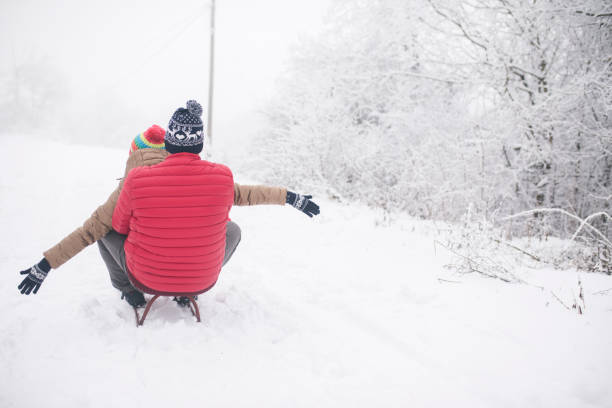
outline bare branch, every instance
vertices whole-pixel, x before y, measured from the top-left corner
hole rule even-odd
[[[459,281],[447,280],[446,279],[438,278],[439,283],[440,282],[455,283],[459,283],[459,284],[463,282]]]
[[[585,225],[588,225],[588,221],[593,218],[599,216],[604,216],[608,219],[611,219],[610,215],[604,212],[599,212],[592,214],[583,220],[583,221],[570,240],[574,240],[581,230]]]
[[[571,308],[564,303],[552,290],[551,293],[558,302],[562,305],[569,311],[571,311]]]
[[[487,47],[472,38],[467,32],[461,23],[451,18],[447,15],[440,11],[438,7],[431,0],[427,0],[434,10],[435,12],[455,25],[461,30],[465,37],[467,39],[475,45],[481,48],[486,52],[487,51]]]
[[[546,79],[543,77],[538,75],[524,69],[518,67],[514,65],[510,65],[509,68],[512,70],[516,70],[521,72],[521,73],[533,76],[535,78],[540,81],[544,81]]]
[[[596,228],[592,226],[576,215],[572,214],[565,210],[557,208],[540,208],[542,209],[537,209],[525,211],[503,218],[502,217],[502,221],[505,221],[516,218],[539,213],[557,213],[562,214],[571,218],[581,223],[579,230],[584,226],[588,227],[600,237],[606,245],[612,248],[612,242],[603,234]],[[611,217],[606,213],[607,218]],[[597,213],[597,215],[601,215],[601,213]],[[587,221],[588,219],[591,217],[587,217]],[[572,239],[576,239],[573,236]]]
[[[534,260],[538,262],[543,262],[540,258],[532,254],[528,253],[528,252],[509,243],[505,241],[497,240],[499,239],[494,239],[494,241],[501,244],[502,243],[508,246],[509,247],[514,249],[530,257]]]

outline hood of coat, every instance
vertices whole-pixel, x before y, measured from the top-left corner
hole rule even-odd
[[[139,149],[135,151],[130,155],[126,164],[126,168],[125,177],[131,169],[138,167],[147,166],[151,166],[159,163],[165,160],[169,155],[167,151],[162,149],[149,148]]]

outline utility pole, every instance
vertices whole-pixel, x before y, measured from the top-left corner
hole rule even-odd
[[[215,0],[211,0],[211,6],[210,35],[210,62],[209,69],[208,110],[207,131],[207,135],[212,147],[212,123],[213,101],[213,95],[214,63],[214,47],[215,25]]]

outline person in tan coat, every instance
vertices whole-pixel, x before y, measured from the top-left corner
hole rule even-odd
[[[112,231],[112,216],[125,178],[132,169],[143,166],[151,166],[162,162],[168,155],[163,142],[165,130],[157,125],[153,125],[146,131],[138,135],[131,144],[130,154],[126,163],[125,172],[117,188],[113,191],[104,204],[100,205],[83,224],[55,245],[43,253],[44,257],[39,263],[21,272],[22,275],[27,275],[18,287],[22,294],[37,293],[43,281],[50,270],[58,268],[88,246],[98,241]],[[258,186],[234,184],[234,205],[245,206],[268,204],[282,205],[289,204],[302,211],[310,217],[319,214],[319,206],[310,200],[311,196],[304,196],[288,191],[284,188],[256,185]],[[234,228],[228,228],[228,247],[233,252],[240,239],[240,230],[234,222]],[[129,304],[141,306],[141,293],[135,296],[130,296],[134,293],[124,293]]]

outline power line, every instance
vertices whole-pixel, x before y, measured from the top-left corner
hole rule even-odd
[[[198,7],[195,12],[191,14],[186,18],[181,21],[189,21],[185,24],[178,24],[175,26],[179,29],[170,37],[152,52],[140,60],[136,65],[135,69],[128,71],[122,75],[117,76],[118,79],[110,85],[111,90],[118,87],[122,82],[140,72],[145,67],[147,63],[163,51],[183,34],[199,19],[204,16],[201,12],[206,7]]]

